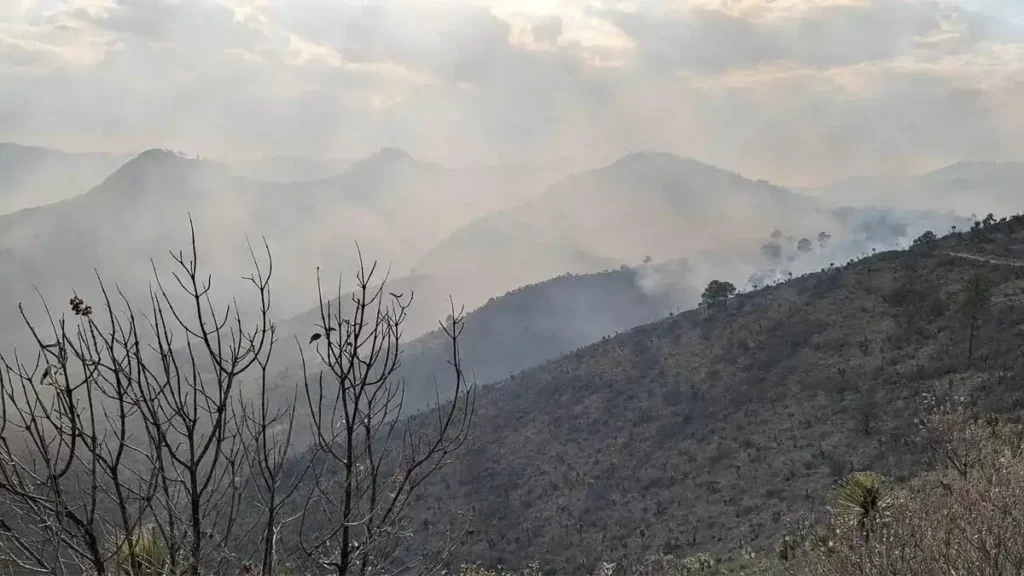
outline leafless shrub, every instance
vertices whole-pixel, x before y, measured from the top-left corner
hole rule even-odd
[[[339,576],[393,573],[403,571],[431,572],[448,550],[437,550],[434,557],[417,559],[418,564],[402,561],[397,548],[406,535],[405,512],[410,498],[426,479],[444,466],[465,441],[473,414],[475,388],[466,383],[457,346],[463,330],[463,314],[452,306],[452,314],[441,325],[452,344],[451,366],[455,381],[453,400],[443,405],[439,398],[433,414],[421,420],[430,424],[417,428],[398,418],[402,414],[405,386],[395,375],[399,368],[402,325],[413,297],[386,292],[386,277],[379,283],[375,281],[376,265],[360,266],[349,312],[345,314],[335,300],[320,295],[321,323],[309,342],[315,345],[320,369],[314,377],[306,368],[305,392],[313,436],[313,463],[299,529],[302,551]]]

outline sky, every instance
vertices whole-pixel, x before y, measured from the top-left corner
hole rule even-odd
[[[917,172],[961,160],[1024,160],[1024,9],[1024,0],[363,0],[0,0],[0,140],[80,151],[134,151],[158,146],[221,159],[282,155],[357,158],[385,146],[403,148],[415,156],[455,165],[557,161],[561,157],[598,165],[635,150],[663,150],[788,185],[808,185],[860,174]]]

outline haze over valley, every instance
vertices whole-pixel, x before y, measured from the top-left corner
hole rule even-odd
[[[260,0],[17,0],[0,7],[0,437],[0,572],[167,575],[374,574],[676,576],[719,575],[1017,574],[1024,543],[1010,527],[1024,521],[1024,372],[1024,150],[1024,9],[999,0],[758,0],[331,2]]]

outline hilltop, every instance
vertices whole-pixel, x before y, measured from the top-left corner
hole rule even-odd
[[[143,299],[150,282],[150,258],[155,258],[160,269],[167,268],[167,252],[189,246],[189,218],[194,221],[204,269],[223,279],[215,289],[215,298],[237,293],[245,306],[246,289],[240,278],[249,272],[250,260],[246,237],[259,249],[261,236],[266,239],[274,255],[275,316],[284,319],[308,309],[315,300],[315,272],[322,264],[326,283],[331,284],[339,272],[350,272],[357,262],[356,241],[364,253],[404,273],[424,251],[470,219],[544,190],[548,177],[538,172],[491,169],[449,169],[386,150],[352,165],[344,173],[327,179],[296,183],[270,183],[237,176],[227,165],[157,149],[145,151],[123,165],[90,190],[61,201],[0,216],[0,300],[6,303],[0,311],[0,324],[15,328],[0,333],[0,342],[10,342],[12,332],[20,328],[16,307],[18,302],[36,302],[35,285],[50,301],[66,299],[72,291],[96,299],[96,270],[109,285],[118,284],[131,296]]]
[[[1024,231],[1018,219],[906,250],[888,252],[735,297],[727,313],[706,317],[695,310],[649,324],[600,342],[480,391],[476,427],[469,445],[422,497],[413,525],[420,544],[468,522],[466,540],[454,559],[517,567],[536,560],[550,574],[589,574],[599,560],[630,554],[662,552],[685,556],[700,552],[723,556],[744,546],[769,554],[796,516],[822,507],[832,485],[850,471],[876,470],[902,482],[923,471],[923,448],[916,443],[916,420],[928,398],[969,395],[980,412],[993,411],[1019,419],[1024,404],[1022,340],[1024,321]],[[979,272],[993,285],[991,304],[980,317],[971,368],[967,368],[968,332],[957,306],[967,277]]]

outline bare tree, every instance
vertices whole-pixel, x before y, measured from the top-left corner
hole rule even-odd
[[[241,381],[255,366],[266,367],[273,349],[274,327],[270,320],[272,261],[267,245],[267,271],[263,270],[251,248],[254,273],[246,279],[258,293],[258,315],[253,327],[245,327],[238,306],[227,306],[219,314],[211,299],[211,277],[201,278],[198,267],[198,255],[193,228],[191,254],[171,254],[178,268],[171,275],[186,298],[187,308],[175,305],[154,265],[157,288],[152,295],[152,317],[147,320],[154,335],[157,366],[140,374],[136,402],[142,412],[151,449],[148,464],[158,471],[159,487],[152,512],[153,523],[168,546],[171,571],[197,575],[209,568],[223,568],[225,547],[232,539],[247,472],[243,438],[244,426],[236,403]],[[266,386],[266,370],[260,370],[261,386]],[[176,336],[184,338],[184,343],[175,342]]]
[[[991,302],[992,283],[990,279],[981,272],[973,272],[965,281],[960,289],[958,312],[967,324],[968,333],[967,370],[972,369],[976,337],[981,316],[987,311]]]
[[[133,551],[132,541],[155,494],[155,470],[134,471],[128,464],[146,449],[136,444],[131,420],[138,413],[131,404],[128,375],[140,369],[137,360],[119,355],[116,339],[103,337],[120,331],[121,342],[137,342],[137,334],[125,329],[111,312],[109,319],[113,328],[105,333],[93,318],[92,309],[76,296],[71,301],[72,310],[82,320],[70,330],[64,317],[54,318],[47,307],[51,341],[46,341],[21,310],[38,348],[30,366],[16,354],[10,359],[0,356],[0,491],[4,498],[0,537],[5,559],[22,569],[48,573],[91,572],[104,575],[120,544]]]
[[[249,447],[248,460],[253,504],[257,510],[253,527],[257,529],[255,548],[259,557],[259,573],[265,576],[274,574],[279,562],[279,536],[285,525],[296,519],[297,515],[285,516],[289,505],[310,466],[298,460],[294,454],[295,445],[293,438],[296,414],[295,394],[286,405],[275,408],[267,377],[268,363],[260,362],[260,388],[256,400],[243,399],[241,405],[246,443]]]
[[[299,539],[304,552],[339,576],[393,573],[413,569],[427,573],[433,566],[426,558],[403,564],[397,548],[403,536],[406,509],[411,497],[423,482],[448,462],[451,455],[464,443],[473,415],[475,387],[467,384],[462,369],[458,344],[463,328],[464,315],[452,305],[452,315],[441,325],[452,346],[451,366],[455,382],[453,400],[444,404],[439,396],[434,410],[410,421],[398,419],[403,415],[404,382],[395,377],[399,368],[402,325],[413,297],[386,292],[387,277],[375,285],[376,264],[366,267],[361,260],[350,310],[344,313],[339,299],[327,300],[320,291],[320,325],[311,340],[321,367],[314,377],[304,366],[306,403],[310,414],[313,447],[309,489],[302,514]]]
[[[222,574],[240,565],[245,572],[270,576],[278,570],[280,532],[289,522],[299,521],[298,549],[338,574],[375,574],[431,564],[429,560],[400,565],[398,548],[410,495],[462,445],[473,416],[474,388],[465,383],[458,346],[464,317],[453,309],[444,329],[451,342],[456,398],[447,404],[438,397],[435,416],[401,420],[405,385],[394,376],[400,364],[401,327],[412,298],[385,292],[386,279],[373,289],[376,266],[360,265],[353,305],[345,309],[320,295],[321,325],[313,340],[321,366],[319,378],[310,377],[302,356],[305,404],[297,407],[298,386],[291,387],[290,401],[278,402],[284,389],[268,376],[277,333],[270,319],[272,262],[267,244],[265,265],[249,246],[254,272],[246,278],[256,297],[254,319],[244,320],[237,305],[214,306],[211,277],[201,275],[194,228],[189,252],[171,253],[175,265],[168,279],[153,267],[155,281],[143,314],[118,290],[112,298],[101,279],[98,311],[76,295],[69,301],[71,316],[46,311],[45,329],[21,313],[35,343],[31,362],[16,354],[0,358],[0,559],[21,571],[99,575],[126,573],[134,576]],[[296,425],[299,418],[310,421],[307,438]]]
[[[100,314],[76,295],[69,303],[75,320],[51,313],[44,300],[47,322],[45,330],[22,315],[35,343],[35,358],[28,364],[19,356],[0,357],[0,497],[0,544],[5,560],[23,569],[49,573],[143,573],[198,574],[222,567],[245,485],[240,482],[247,464],[236,398],[242,378],[255,365],[266,366],[272,348],[273,327],[269,319],[271,266],[263,270],[251,249],[255,271],[248,279],[259,297],[258,320],[246,327],[236,306],[217,312],[211,300],[211,278],[200,276],[194,228],[190,253],[172,254],[177,266],[172,276],[185,295],[172,297],[154,266],[156,286],[151,292],[148,314],[140,314],[119,291],[116,305],[101,280],[102,305]]]

